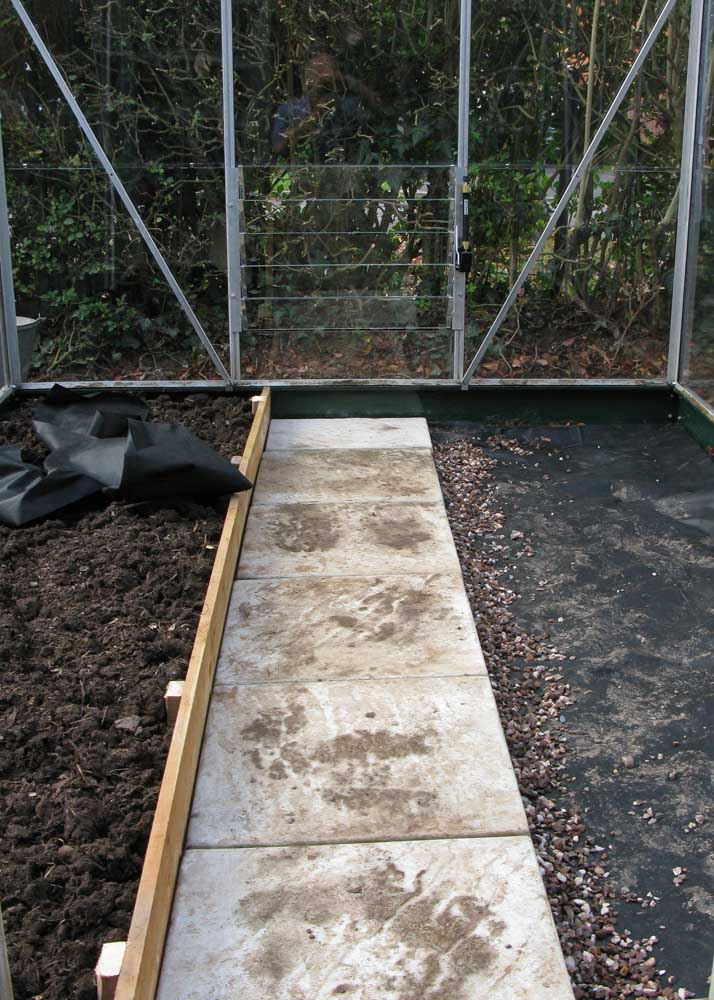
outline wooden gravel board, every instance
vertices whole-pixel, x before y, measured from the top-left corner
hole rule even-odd
[[[184,690],[166,762],[116,993],[116,1000],[154,1000],[178,872],[190,810],[212,685],[237,563],[252,494],[251,490],[234,495],[230,500],[208,587],[185,682]],[[270,423],[270,389],[266,387],[261,394],[240,465],[241,472],[254,483],[263,452]]]

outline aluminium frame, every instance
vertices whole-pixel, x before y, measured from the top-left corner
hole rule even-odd
[[[462,237],[459,228],[465,205],[467,212],[470,205],[469,200],[465,200],[465,186],[468,179],[468,170],[470,107],[471,25],[472,0],[460,0],[458,108],[457,160],[454,175],[454,189],[453,208],[455,221],[453,255],[453,304],[451,321],[452,331],[452,378],[459,383],[463,376],[465,343],[466,305],[466,274],[457,268],[456,264]]]
[[[712,46],[714,39],[714,0],[702,0],[701,44],[698,55],[698,72],[691,86],[696,87],[696,96],[688,94],[687,112],[693,123],[688,145],[683,145],[682,159],[690,158],[690,187],[688,201],[679,204],[678,228],[682,224],[684,253],[676,262],[683,274],[676,282],[676,287],[681,290],[678,312],[672,316],[671,337],[670,373],[676,389],[686,382],[696,391],[695,380],[689,378],[688,369],[694,330],[696,297],[698,280],[698,257],[704,206],[704,170],[707,127],[707,110],[711,111],[712,89],[714,82],[714,53]],[[689,72],[693,73],[693,65],[690,61]]]
[[[239,203],[243,196],[240,173],[236,161],[235,115],[234,98],[233,20],[232,13],[233,0],[221,0],[221,35],[223,106],[224,183],[226,222],[226,238],[230,374],[231,381],[240,382],[240,335],[243,327],[242,316],[242,275],[240,209]]]
[[[6,190],[3,143],[2,138],[2,120],[0,115],[0,307],[0,369],[3,389],[21,383],[23,375],[20,357],[19,342],[16,318],[15,299],[12,264],[9,213],[5,194]]]
[[[692,277],[693,244],[698,243],[699,233],[694,204],[700,200],[694,184],[701,183],[699,167],[701,161],[703,134],[703,117],[701,113],[702,94],[706,89],[707,66],[704,10],[709,0],[691,0],[690,25],[685,106],[680,169],[679,193],[675,261],[673,280],[667,374],[668,379],[673,385],[679,382],[684,362],[682,347],[686,338],[687,312],[691,299],[688,290],[688,278]]]
[[[99,161],[217,369],[219,378],[188,381],[168,380],[66,380],[66,384],[82,387],[129,389],[188,388],[225,389],[238,386],[273,385],[356,385],[473,386],[562,386],[621,387],[675,385],[682,373],[681,353],[686,334],[686,299],[687,259],[691,254],[692,227],[689,207],[696,175],[692,167],[693,151],[701,141],[696,115],[697,99],[701,89],[701,58],[702,0],[691,0],[691,28],[687,80],[687,98],[682,148],[680,191],[667,379],[478,379],[473,383],[474,373],[552,233],[561,210],[587,171],[602,138],[677,2],[685,0],[668,0],[649,33],[601,125],[571,179],[533,251],[472,361],[464,373],[465,276],[454,269],[454,308],[452,314],[452,379],[437,380],[421,378],[392,380],[380,379],[242,380],[240,369],[240,334],[243,327],[241,283],[242,279],[240,205],[240,169],[236,164],[232,0],[221,0],[221,20],[226,226],[230,367],[227,371],[89,125],[60,70],[20,0],[10,1],[43,59]],[[0,294],[4,288],[4,330],[0,327],[0,370],[5,372],[0,390],[4,395],[11,386],[28,391],[43,391],[53,383],[42,381],[23,381],[19,363],[9,241],[3,246],[2,219],[8,215],[4,178],[0,164]],[[460,11],[457,180],[455,212],[457,220],[463,191],[458,177],[466,178],[468,170],[469,91],[472,0],[461,0]]]

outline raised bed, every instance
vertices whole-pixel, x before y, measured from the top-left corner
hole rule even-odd
[[[126,948],[116,990],[116,1000],[152,1000],[158,983],[164,946],[190,809],[215,670],[252,492],[235,494],[230,500],[197,631],[162,781]],[[257,474],[270,424],[270,389],[264,389],[256,406],[255,416],[240,464],[240,471],[253,483]]]
[[[0,664],[0,888],[16,999],[91,1000],[96,996],[93,969],[104,941],[126,939],[170,740],[162,701],[167,681],[185,676],[211,571],[218,549],[228,503],[133,504],[96,500],[33,527],[15,530],[0,527]],[[150,401],[152,418],[184,424],[228,457],[241,453],[252,421],[249,399],[197,395],[176,399],[161,396]],[[14,402],[0,412],[0,443],[19,443],[39,461],[43,455],[30,426],[32,402]]]

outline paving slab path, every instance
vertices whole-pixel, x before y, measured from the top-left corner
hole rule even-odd
[[[225,629],[159,987],[158,1000],[569,1000],[573,997],[464,587],[431,454],[429,431],[423,419],[273,420],[256,486]]]

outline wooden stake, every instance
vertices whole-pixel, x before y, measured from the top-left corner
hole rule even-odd
[[[185,684],[185,680],[173,680],[168,683],[164,696],[165,706],[168,726],[173,727],[176,721]]]
[[[252,397],[251,398],[252,415],[256,415],[257,410],[263,395],[257,395]]]
[[[206,595],[166,763],[116,993],[116,1000],[154,1000],[188,820],[213,680],[252,492],[247,490],[231,498]],[[262,391],[240,466],[241,472],[254,483],[263,452],[270,422],[270,388]]]
[[[110,942],[103,945],[95,970],[96,983],[98,1000],[115,1000],[115,995],[126,947],[126,942]]]

